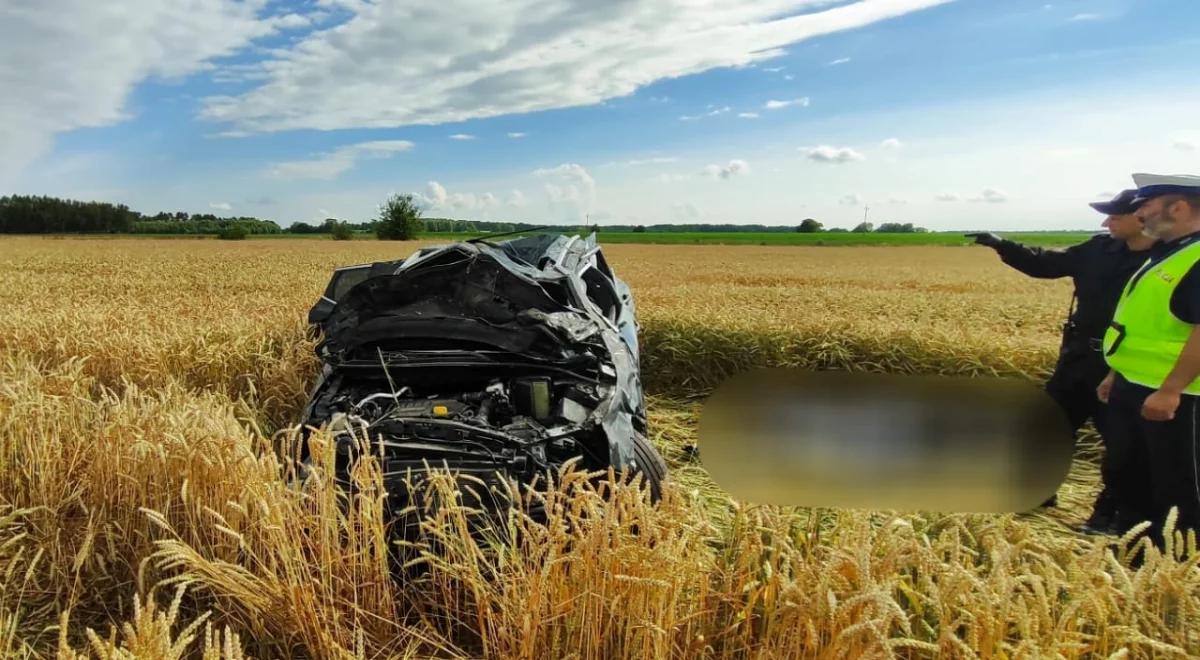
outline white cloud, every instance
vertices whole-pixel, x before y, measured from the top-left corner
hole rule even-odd
[[[459,211],[475,211],[482,206],[482,200],[475,193],[468,192],[464,193],[451,193],[443,206]]]
[[[356,11],[370,0],[316,0],[316,5],[331,9],[341,9],[351,11]]]
[[[308,27],[312,24],[312,19],[308,16],[295,13],[290,13],[285,15],[273,17],[269,20],[272,25],[283,30],[291,30],[300,29]]]
[[[767,72],[775,73],[783,71],[785,67],[781,66],[775,67],[765,67],[761,70]]]
[[[210,208],[216,210],[229,211],[232,209],[232,205],[227,202],[210,202],[209,205]]]
[[[838,200],[838,203],[843,205],[854,206],[862,205],[864,203],[864,199],[857,193],[853,193],[843,197]]]
[[[895,138],[889,138],[884,140],[880,144],[880,146],[885,149],[898,149],[902,147],[903,143],[899,139]]]
[[[0,2],[0,87],[5,101],[0,102],[0,184],[34,160],[50,151],[55,134],[75,129],[110,125],[129,118],[126,102],[134,87],[147,78],[175,79],[204,69],[210,60],[235,53],[259,37],[272,33],[274,27],[257,13],[263,3],[220,0],[93,2],[86,0],[49,0],[34,2]]]
[[[711,164],[704,168],[703,173],[706,175],[722,179],[728,179],[749,173],[749,166],[746,161],[739,159],[732,159],[727,165],[723,166]]]
[[[891,197],[887,201],[888,204],[894,206],[902,206],[908,204],[907,200],[899,198]]]
[[[1101,199],[1110,199],[1116,196],[1116,194],[1111,192],[1101,192],[1096,195],[1096,198]]]
[[[670,2],[596,3],[589,0],[522,0],[484,5],[466,0],[450,0],[438,3],[388,2],[352,4],[355,15],[341,25],[309,34],[295,44],[271,54],[260,66],[268,81],[240,94],[206,98],[202,116],[248,131],[382,127],[456,122],[471,119],[589,105],[628,95],[656,81],[694,74],[720,67],[744,66],[781,56],[784,47],[816,36],[852,29],[944,3],[950,0],[862,0],[830,7],[822,0],[778,0],[766,3],[731,3],[707,0],[683,4]]]
[[[681,115],[678,120],[685,121],[692,121],[706,117],[718,116],[730,112],[731,108],[728,106],[723,106],[723,107],[711,109],[710,111],[701,114],[693,115]],[[709,108],[714,108],[710,104]]]
[[[802,107],[806,107],[810,105],[810,100],[807,96],[790,100],[769,100],[764,104],[764,108],[768,110],[776,110],[795,105]]]
[[[738,114],[738,118],[753,119],[758,118],[759,114],[755,112],[742,112]]]
[[[794,80],[794,76],[791,74],[784,74],[783,79],[787,81],[791,81]]]
[[[1078,13],[1071,17],[1069,20],[1073,22],[1090,21],[1094,21],[1102,19],[1102,15],[1094,13]]]
[[[576,163],[565,163],[553,168],[539,168],[532,173],[536,176],[552,179],[544,187],[551,213],[555,218],[571,222],[583,221],[594,208],[596,195],[596,184],[589,172],[583,166]]]
[[[954,193],[940,193],[935,196],[935,201],[946,202],[952,202],[960,200],[960,196]]]
[[[1001,191],[991,188],[987,188],[981,192],[979,196],[970,199],[969,201],[974,202],[997,203],[1003,203],[1008,201],[1008,195]]]
[[[808,148],[801,148],[807,158],[816,162],[837,164],[865,160],[865,156],[850,147],[834,147],[825,145]]]
[[[517,139],[525,137],[528,134],[524,132],[508,132],[507,134],[508,138]]]
[[[1172,141],[1172,145],[1176,150],[1188,152],[1196,151],[1198,148],[1196,143],[1188,140],[1179,139]]]
[[[466,141],[475,139],[475,135],[461,133],[451,134],[453,135],[448,136],[450,140]]]
[[[560,176],[569,179],[575,180],[586,186],[594,189],[594,181],[584,166],[574,163],[565,163],[553,168],[538,168],[533,171],[533,175],[538,176]]]
[[[834,66],[850,62],[852,58],[846,57],[842,58],[838,58],[828,63],[829,66]]]
[[[428,181],[427,188],[428,193],[419,197],[428,205],[435,207],[445,205],[448,198],[447,192],[444,186],[436,181]]]
[[[447,211],[472,215],[480,215],[485,218],[490,216],[491,212],[504,206],[519,208],[526,204],[525,196],[518,190],[512,190],[509,196],[503,201],[491,192],[478,193],[470,192],[450,192],[438,181],[428,181],[424,193],[413,193],[416,200],[425,210],[442,212]]]
[[[315,179],[332,180],[353,167],[359,159],[368,158],[382,159],[390,157],[397,153],[408,151],[414,147],[413,143],[405,140],[383,140],[358,143],[344,146],[311,159],[281,162],[271,165],[267,171],[269,177],[288,180],[301,179]]]

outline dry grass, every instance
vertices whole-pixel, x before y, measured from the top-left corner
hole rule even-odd
[[[244,243],[11,239],[0,245],[0,521],[0,657],[158,658],[487,656],[498,657],[1122,657],[1183,657],[1200,654],[1200,559],[1181,544],[1130,569],[1127,548],[1112,554],[1103,541],[1076,536],[1061,523],[1078,520],[1094,490],[1094,466],[1083,455],[1063,493],[1067,510],[1041,516],[945,516],[914,513],[790,510],[730,503],[681,448],[694,442],[696,404],[685,399],[749,364],[781,364],[860,369],[1039,376],[1053,363],[1057,322],[1067,303],[1066,283],[1030,281],[1001,267],[990,253],[968,248],[851,248],[843,249],[613,246],[605,252],[632,286],[640,308],[654,439],[672,465],[673,483],[655,508],[631,485],[600,492],[575,475],[547,496],[548,525],[539,525],[514,511],[492,540],[465,535],[465,511],[445,508],[426,521],[425,541],[405,551],[412,564],[398,581],[390,577],[377,467],[366,460],[357,476],[362,491],[348,502],[322,465],[302,488],[288,481],[289,468],[269,450],[270,435],[296,415],[315,367],[302,319],[333,266],[405,255],[412,245],[302,241]]]

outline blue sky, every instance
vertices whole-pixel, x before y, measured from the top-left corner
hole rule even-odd
[[[1101,218],[1085,204],[1129,186],[1131,171],[1200,174],[1200,87],[1193,83],[1200,44],[1200,4],[1191,0],[993,1],[975,0],[768,0],[764,2],[525,0],[466,2],[192,0],[103,3],[51,0],[0,6],[0,84],[14,92],[0,104],[0,193],[34,193],[123,202],[140,211],[183,210],[311,222],[330,216],[361,222],[392,192],[416,192],[430,215],[477,219],[615,223],[699,222],[793,224],[808,216],[845,228],[862,220],[912,222],[936,229],[1097,229]]]

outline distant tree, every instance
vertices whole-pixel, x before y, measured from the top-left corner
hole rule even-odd
[[[873,224],[869,222],[865,222],[860,223],[853,228],[851,232],[860,233],[870,233],[873,229]]]
[[[911,223],[900,223],[891,222],[879,224],[881,225],[874,231],[882,233],[919,233],[928,232],[929,230],[923,227],[915,226]]]
[[[825,230],[828,233],[849,233],[849,230],[841,227],[836,227]]]
[[[101,202],[85,202],[42,196],[0,196],[0,233],[124,233],[132,230],[135,222],[143,219],[141,215],[128,209],[125,205],[117,205]]]
[[[815,219],[807,218],[796,228],[796,232],[807,233],[814,233],[822,231],[823,225]]]
[[[381,208],[379,218],[376,225],[376,235],[381,240],[414,240],[422,228],[421,211],[412,194],[391,195]]]
[[[218,238],[222,240],[244,240],[248,234],[246,228],[240,225],[231,225],[218,231]]]
[[[351,240],[353,237],[353,231],[348,223],[335,221],[331,225],[330,232],[332,236],[333,240]]]
[[[635,233],[642,233],[646,232],[646,227],[643,225],[635,225],[632,231]]]

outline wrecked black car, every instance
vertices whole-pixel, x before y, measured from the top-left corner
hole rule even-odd
[[[337,471],[344,480],[356,454],[365,444],[381,461],[391,509],[407,506],[406,484],[418,484],[422,471],[443,467],[494,486],[503,475],[529,484],[577,456],[584,470],[628,469],[644,476],[653,499],[658,499],[667,467],[647,439],[646,411],[638,364],[638,328],[631,291],[611,270],[594,238],[542,233],[502,241],[479,239],[421,249],[405,259],[338,268],[309,316],[312,331],[319,332],[322,370],[304,413],[304,427],[328,426],[336,443]]]

